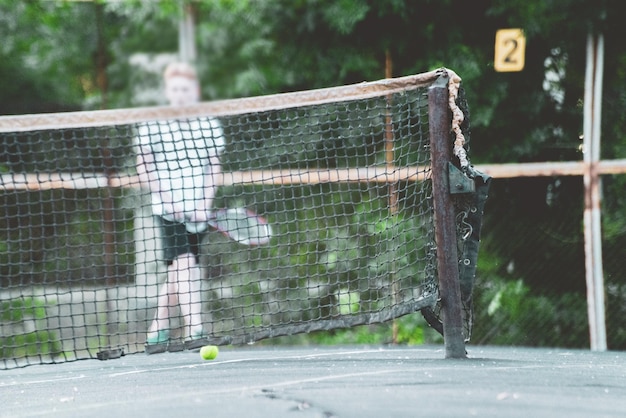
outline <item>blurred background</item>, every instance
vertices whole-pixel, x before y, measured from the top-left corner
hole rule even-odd
[[[623,27],[618,0],[522,0],[322,0],[88,1],[0,1],[0,115],[161,105],[160,74],[164,65],[177,57],[194,61],[199,71],[205,101],[304,90],[419,73],[446,66],[461,76],[471,114],[470,155],[473,164],[582,161],[582,143],[586,44],[589,33],[603,33],[605,45],[601,159],[609,160],[626,159],[626,49],[623,42]],[[582,176],[553,176],[494,179],[486,208],[475,292],[475,324],[471,343],[588,348],[590,344],[587,315],[583,226],[584,193]],[[626,242],[626,174],[602,175],[602,239],[608,349],[626,349],[626,275],[622,259]],[[309,335],[285,342],[394,342],[415,344],[438,341],[438,336],[415,314],[388,325],[368,327],[330,334]],[[524,70],[502,74],[494,70],[494,42],[497,29],[522,28],[527,39]],[[9,247],[0,242],[1,273],[11,261]],[[0,173],[9,170],[8,152],[0,155]]]

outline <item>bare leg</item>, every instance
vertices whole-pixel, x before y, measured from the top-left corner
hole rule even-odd
[[[188,337],[202,334],[202,318],[201,313],[202,307],[200,290],[201,292],[201,275],[200,268],[194,256],[190,253],[179,256],[175,261],[178,267],[177,283],[178,287],[178,300],[185,325],[185,333]]]
[[[200,268],[192,254],[188,253],[177,257],[168,268],[167,280],[162,286],[157,303],[157,308],[154,319],[148,331],[148,338],[158,338],[158,331],[169,332],[172,311],[178,304],[185,324],[184,334],[188,337],[202,334],[203,330],[202,326],[200,284],[201,277]]]
[[[178,305],[177,288],[174,276],[176,275],[172,271],[168,271],[168,277],[166,281],[161,287],[157,302],[157,309],[153,320],[148,331],[150,334],[155,333],[160,330],[170,330],[170,321],[172,310]]]

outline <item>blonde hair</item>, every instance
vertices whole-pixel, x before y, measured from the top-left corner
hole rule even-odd
[[[165,80],[169,79],[173,77],[183,77],[188,78],[194,80],[198,80],[197,73],[194,67],[187,63],[181,62],[173,62],[168,65],[165,70],[163,76]]]

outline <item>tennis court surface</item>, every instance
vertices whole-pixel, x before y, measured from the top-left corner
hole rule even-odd
[[[626,417],[626,352],[593,352],[581,350],[496,347],[468,347],[469,359],[459,360],[444,359],[443,346],[395,347],[384,346],[275,348],[252,347],[224,347],[215,361],[203,361],[197,352],[168,353],[149,356],[139,354],[106,361],[90,360],[52,365],[39,365],[0,372],[0,417],[52,416],[73,417],[173,417],[196,416],[225,417],[465,417]]]

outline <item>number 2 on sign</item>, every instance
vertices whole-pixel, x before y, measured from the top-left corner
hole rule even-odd
[[[494,66],[495,70],[499,72],[509,72],[520,71],[524,68],[526,40],[522,29],[501,29],[496,32]]]

